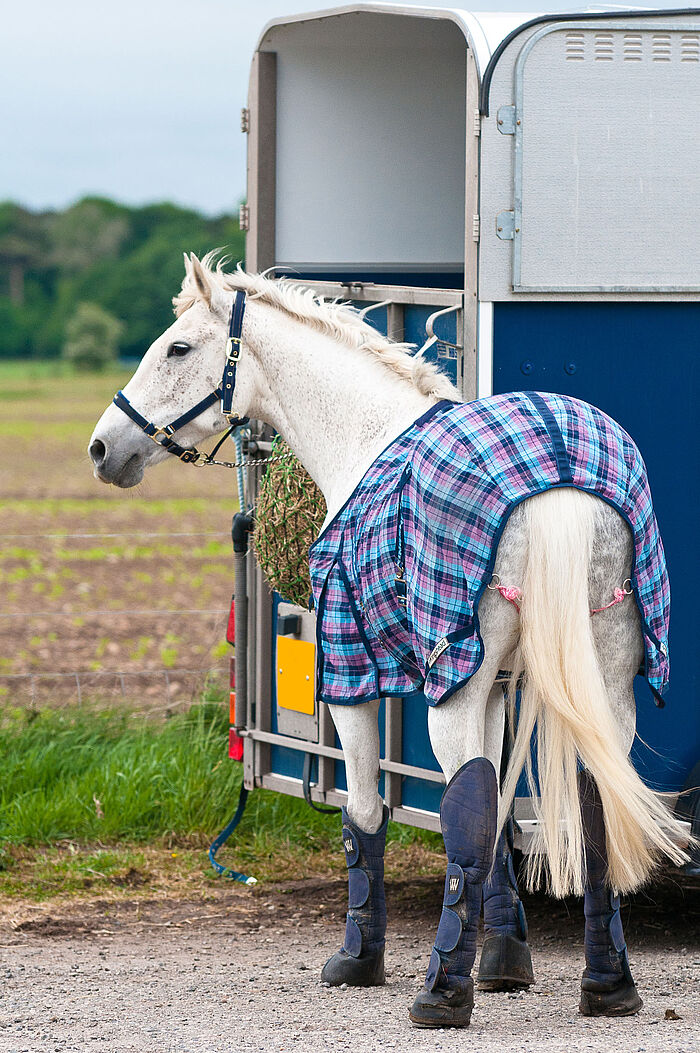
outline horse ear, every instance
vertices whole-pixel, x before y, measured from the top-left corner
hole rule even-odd
[[[197,256],[193,253],[190,254],[190,273],[197,290],[198,296],[206,302],[211,307],[212,287],[205,270]]]

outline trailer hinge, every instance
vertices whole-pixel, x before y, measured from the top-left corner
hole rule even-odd
[[[246,232],[250,229],[250,210],[248,204],[241,204],[239,211],[239,226],[241,231]]]
[[[474,136],[478,138],[481,133],[481,116],[480,112],[477,108],[474,112]]]
[[[500,107],[497,112],[497,125],[498,129],[502,134],[507,135],[515,134],[516,126],[520,124],[520,120],[516,116],[516,109],[514,105],[509,105]]]
[[[480,216],[477,214],[473,215],[472,232],[473,241],[478,242],[480,238]]]
[[[250,109],[244,106],[241,110],[241,133],[248,133],[250,130]]]
[[[513,240],[515,231],[515,215],[513,210],[500,212],[496,218],[496,232],[498,237],[502,240]]]

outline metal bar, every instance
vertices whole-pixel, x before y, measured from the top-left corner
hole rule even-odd
[[[404,330],[404,306],[395,302],[390,302],[387,308],[387,337],[392,340],[399,341],[403,341],[405,333]]]
[[[255,633],[256,587],[255,562],[250,545],[246,557],[246,585],[248,597],[248,630],[247,659],[248,681],[247,689],[246,726],[251,729],[255,724],[255,699],[256,695],[255,678],[255,660],[257,645],[257,641]],[[255,785],[256,757],[257,746],[253,740],[244,741],[244,785],[251,790]],[[251,469],[251,477],[256,469]]]
[[[336,297],[364,302],[377,302],[390,299],[393,304],[414,305],[461,306],[463,301],[463,291],[454,289],[436,289],[411,286],[385,285],[369,282],[343,283],[310,279],[306,280],[290,278],[294,282],[313,289],[325,297]]]
[[[333,759],[319,754],[318,765],[318,774],[317,789],[320,795],[325,799],[325,793],[334,786],[335,764]],[[335,730],[328,705],[321,705],[319,715],[319,741],[322,745],[332,747],[335,741]]]
[[[249,119],[247,162],[247,201],[249,212],[249,227],[246,237],[246,266],[249,271],[259,271],[274,264],[275,242],[276,166],[276,99],[277,73],[276,52],[256,52],[252,60],[248,99]]]
[[[270,731],[258,728],[243,731],[240,737],[253,739],[257,743],[267,745],[278,745],[304,753],[309,753],[338,760],[343,760],[343,752],[338,748],[281,735]],[[382,758],[379,763],[382,771],[404,775],[438,783],[445,783],[444,773],[433,770],[405,764]],[[270,771],[269,767],[257,769],[260,774]]]
[[[273,643],[272,636],[272,596],[260,568],[256,566],[256,588],[257,592],[256,617],[257,648],[256,653],[256,686],[255,690],[256,708],[256,727],[262,731],[270,731],[272,716],[272,663],[271,659]],[[269,771],[271,767],[270,744],[261,738],[258,746],[256,772]]]
[[[466,59],[466,139],[465,162],[465,257],[464,312],[461,320],[463,333],[457,333],[457,343],[462,345],[461,368],[458,383],[465,399],[472,400],[477,397],[477,330],[478,308],[478,259],[479,245],[474,236],[474,218],[480,216],[479,194],[479,154],[480,140],[476,133],[476,123],[479,119],[479,73],[473,50],[468,47]]]
[[[398,698],[387,698],[385,706],[385,749],[387,760],[391,762],[401,762],[402,752],[403,726],[403,715],[402,700]],[[395,772],[386,771],[384,799],[389,809],[400,805],[402,793],[402,776]]]

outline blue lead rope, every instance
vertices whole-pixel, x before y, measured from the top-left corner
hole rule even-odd
[[[240,821],[244,812],[248,795],[248,791],[242,784],[237,808],[233,817],[212,843],[208,851],[208,855],[211,865],[218,874],[249,886],[257,884],[257,879],[222,865],[216,859],[217,852],[228,840]]]

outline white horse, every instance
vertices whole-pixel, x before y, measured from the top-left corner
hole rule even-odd
[[[630,527],[606,501],[566,485],[525,500],[510,516],[498,544],[495,581],[519,586],[516,591],[486,589],[478,609],[483,658],[476,672],[443,703],[428,708],[430,742],[448,784],[440,810],[448,861],[444,907],[426,982],[410,1012],[416,1026],[467,1026],[473,1002],[472,970],[483,884],[492,866],[497,829],[497,787],[506,710],[498,670],[510,669],[521,693],[518,731],[501,795],[498,829],[506,822],[519,773],[528,762],[532,727],[537,726],[541,837],[532,873],[545,869],[553,894],[584,893],[586,966],[582,982],[581,1011],[586,1014],[629,1015],[641,1006],[627,961],[617,894],[640,886],[662,855],[682,863],[681,830],[666,807],[641,783],[628,758],[635,731],[634,679],[644,652],[639,609],[633,600],[608,605],[611,589],[634,574]],[[456,388],[429,363],[411,358],[409,347],[384,339],[348,306],[326,303],[288,283],[244,273],[225,274],[208,259],[185,256],[186,274],[172,326],[152,344],[125,390],[122,404],[108,406],[88,445],[97,478],[124,488],[138,484],[147,466],[163,461],[175,441],[165,422],[177,419],[177,452],[223,431],[229,424],[216,397],[226,357],[226,333],[236,292],[247,293],[239,357],[234,353],[227,369],[234,372],[228,412],[267,421],[285,438],[325,496],[330,524],[381,453],[442,399],[460,401]],[[378,700],[330,707],[345,756],[348,790],[343,836],[349,870],[349,909],[344,947],[324,966],[323,979],[332,984],[369,985],[383,982],[384,929],[383,852],[387,813],[378,791]],[[511,925],[516,891],[501,913],[500,938],[522,944],[524,934]],[[593,618],[588,611],[607,608]]]

